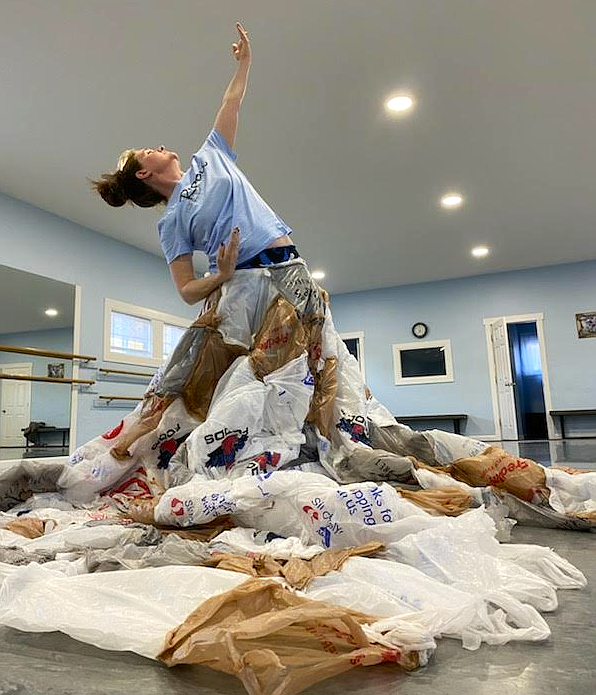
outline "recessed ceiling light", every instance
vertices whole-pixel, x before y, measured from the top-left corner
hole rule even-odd
[[[45,310],[45,314],[48,316],[49,316],[53,317],[58,315],[58,311],[56,309],[52,308],[49,308]]]
[[[484,257],[488,255],[490,251],[488,247],[484,246],[480,246],[473,248],[471,252],[474,257],[480,258]]]
[[[323,271],[317,270],[319,271],[313,271],[311,274],[313,279],[318,280],[320,280],[324,278],[325,277],[325,273]]]
[[[390,111],[397,112],[401,112],[406,111],[413,106],[413,100],[410,96],[400,95],[390,98],[386,103],[386,108]]]
[[[448,193],[441,198],[441,203],[442,207],[450,209],[460,207],[463,201],[463,197],[458,193]]]

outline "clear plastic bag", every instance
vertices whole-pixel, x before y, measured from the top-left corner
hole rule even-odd
[[[384,556],[407,564],[444,583],[465,591],[479,594],[505,610],[521,614],[530,606],[541,611],[551,611],[557,608],[557,599],[554,587],[548,582],[525,569],[520,565],[501,556],[499,543],[494,539],[495,529],[493,521],[479,508],[454,519],[449,519],[440,527],[422,531],[387,546]]]
[[[17,569],[6,577],[0,590],[0,624],[31,632],[61,631],[75,639],[92,644],[103,649],[134,652],[154,659],[162,648],[166,634],[181,623],[204,600],[234,587],[246,580],[245,575],[203,567],[173,566],[82,575],[69,577],[62,571],[34,563]]]
[[[338,572],[313,579],[305,591],[312,598],[359,610],[365,610],[383,617],[376,626],[384,631],[390,628],[392,619],[416,611],[416,620],[437,637],[445,636],[460,639],[465,649],[477,649],[482,642],[493,644],[504,644],[510,641],[533,641],[546,639],[550,633],[547,625],[534,609],[526,611],[517,611],[510,622],[505,621],[503,611],[495,610],[483,596],[446,585],[412,567],[399,563],[380,559],[362,558],[350,558]]]

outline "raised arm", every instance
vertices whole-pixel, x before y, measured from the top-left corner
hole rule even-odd
[[[202,278],[196,278],[192,262],[192,255],[186,254],[175,258],[169,265],[171,275],[180,295],[186,303],[192,305],[204,299],[222,284],[232,277],[237,264],[239,241],[239,229],[235,228],[227,245],[222,244],[219,250],[217,260],[218,268],[217,272]]]
[[[239,42],[232,44],[232,52],[238,63],[236,72],[225,92],[222,100],[222,104],[216,117],[213,127],[219,131],[228,143],[230,150],[234,148],[238,122],[238,114],[246,89],[251,61],[251,50],[247,32],[240,23],[236,24],[239,35]]]

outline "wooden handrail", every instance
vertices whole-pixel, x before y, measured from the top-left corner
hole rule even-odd
[[[93,356],[80,355],[55,351],[48,351],[35,348],[6,345],[0,344],[0,352],[7,352],[32,355],[36,356],[45,357],[63,358],[64,359],[74,360],[95,361],[97,358]]]
[[[102,373],[107,373],[122,374],[127,375],[140,376],[153,377],[155,373],[149,373],[133,371],[112,369],[103,368],[99,368],[98,371]]]
[[[59,383],[72,384],[83,384],[92,385],[96,382],[90,380],[69,379],[50,377],[33,376],[6,374],[0,371],[0,380],[4,379],[24,381]]]
[[[142,401],[144,397],[138,397],[118,396],[100,395],[98,398],[101,400],[105,400],[109,402],[114,400],[125,401]]]

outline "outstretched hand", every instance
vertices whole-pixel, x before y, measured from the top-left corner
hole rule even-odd
[[[239,249],[239,240],[240,232],[236,226],[233,231],[229,241],[226,246],[222,243],[219,249],[217,259],[217,264],[219,273],[224,282],[228,280],[232,277],[237,264]]]
[[[239,22],[236,25],[238,31],[239,37],[238,43],[232,43],[232,52],[237,61],[242,62],[244,61],[249,62],[251,61],[251,49],[248,34],[244,28]]]

